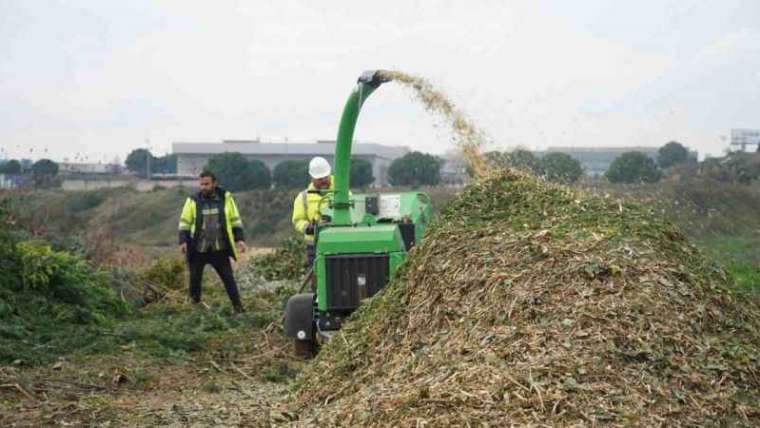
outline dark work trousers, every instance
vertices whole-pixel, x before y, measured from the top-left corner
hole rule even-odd
[[[314,267],[314,264],[316,253],[315,243],[311,242],[306,244],[306,255],[307,267],[306,265],[307,272],[310,268]],[[311,276],[310,282],[312,291],[316,291],[317,283],[316,272],[312,271]]]
[[[315,244],[312,242],[306,244],[306,260],[307,264],[306,268],[308,269],[312,267],[314,263],[316,252]]]
[[[215,251],[204,253],[194,252],[190,254],[188,261],[190,274],[190,296],[195,303],[200,302],[202,291],[201,287],[204,268],[207,264],[211,265],[217,273],[223,282],[232,305],[237,309],[242,308],[242,304],[234,277],[232,267],[227,253],[222,251]]]

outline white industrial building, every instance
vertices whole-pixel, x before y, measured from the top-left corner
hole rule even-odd
[[[731,137],[729,150],[734,151],[739,151],[746,152],[748,147],[753,151],[760,150],[760,129],[731,129]]]
[[[261,142],[257,140],[225,140],[220,143],[173,142],[172,152],[177,155],[177,176],[197,176],[203,170],[211,156],[227,152],[238,152],[250,159],[262,160],[272,171],[278,163],[288,160],[308,160],[315,156],[325,157],[334,166],[334,155],[336,143],[334,140],[320,140],[311,143],[271,142]],[[392,161],[409,153],[409,148],[402,146],[390,146],[373,143],[354,142],[352,149],[352,157],[364,159],[372,163],[376,186],[384,186],[388,184],[387,171]]]
[[[117,174],[121,172],[122,168],[120,165],[113,163],[82,163],[60,162],[58,163],[59,169],[59,174]]]

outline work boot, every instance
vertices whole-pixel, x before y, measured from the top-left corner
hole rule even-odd
[[[202,299],[197,299],[191,298],[190,302],[194,309],[196,310],[198,309],[205,310],[209,309],[208,305],[207,305],[200,300]]]
[[[237,314],[241,314],[245,312],[245,311],[242,305],[235,305],[234,307],[233,305],[234,311]]]

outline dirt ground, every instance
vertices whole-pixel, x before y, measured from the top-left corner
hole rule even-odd
[[[269,426],[288,423],[293,417],[279,404],[287,394],[294,375],[305,363],[292,357],[290,345],[280,333],[274,323],[261,330],[252,330],[251,336],[233,338],[241,343],[240,351],[233,355],[214,351],[213,343],[207,352],[192,355],[192,361],[169,361],[143,356],[134,350],[127,349],[120,355],[97,355],[69,361],[63,360],[48,366],[29,368],[0,367],[0,427],[60,426],[132,427],[165,426],[173,427],[202,426]]]

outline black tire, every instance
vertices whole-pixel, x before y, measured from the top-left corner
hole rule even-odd
[[[311,359],[315,357],[318,350],[316,342],[313,340],[304,340],[294,339],[294,354],[298,357],[306,359]]]

